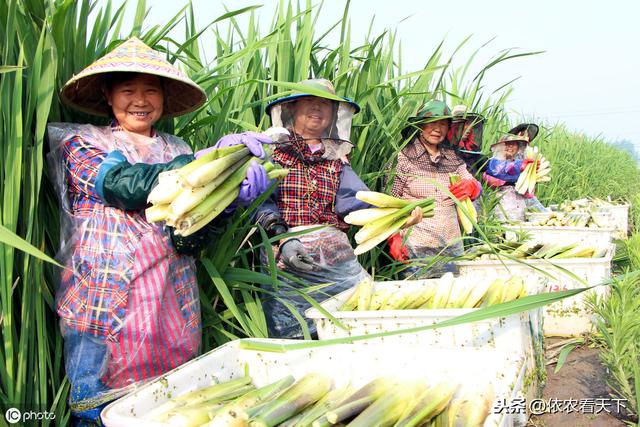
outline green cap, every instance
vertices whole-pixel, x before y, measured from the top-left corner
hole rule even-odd
[[[416,122],[421,121],[424,119],[451,119],[451,111],[445,102],[437,100],[430,100],[418,111],[417,115],[409,118],[409,121]]]

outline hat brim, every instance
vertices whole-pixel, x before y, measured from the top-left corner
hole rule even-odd
[[[131,67],[119,69],[115,67],[105,71],[99,71],[87,73],[81,73],[69,80],[62,89],[60,95],[62,102],[80,111],[99,116],[109,116],[111,111],[104,94],[104,79],[106,75],[116,72],[125,72],[135,74],[145,74],[158,76],[163,80],[164,104],[163,117],[174,117],[194,111],[203,105],[207,98],[205,92],[194,82],[181,79],[164,73],[145,70],[132,70]]]
[[[449,124],[451,124],[453,116],[431,116],[427,117],[413,116],[407,119],[408,124],[404,128],[401,132],[402,138],[406,139],[410,137],[414,134],[418,132],[420,125],[445,119],[449,120]]]
[[[523,139],[512,139],[508,141],[504,140],[500,140],[491,144],[490,147],[490,148],[495,146],[499,144],[504,144],[508,142],[514,142],[523,143],[527,145],[531,142],[525,138],[521,138]]]
[[[528,138],[529,143],[533,141],[536,137],[539,131],[539,126],[535,124],[529,123],[522,123],[511,129],[508,133],[515,135],[521,132],[526,131]]]
[[[265,111],[270,117],[271,113],[271,109],[275,106],[282,103],[290,102],[306,97],[317,97],[316,95],[308,94],[294,94],[273,101],[266,106]],[[350,105],[355,109],[354,114],[360,113],[360,108],[358,104],[353,101],[349,98],[345,97],[339,97],[344,101],[335,101],[338,102],[342,102],[346,103]],[[333,101],[333,99],[327,98]]]

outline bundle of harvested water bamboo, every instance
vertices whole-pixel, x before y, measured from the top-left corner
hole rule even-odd
[[[269,427],[278,425],[285,427],[316,427],[341,426],[361,427],[373,425],[407,427],[424,425],[446,411],[456,417],[464,417],[469,423],[455,425],[481,426],[489,412],[485,402],[489,397],[481,394],[476,405],[470,394],[454,399],[459,387],[457,383],[445,381],[428,386],[423,381],[397,379],[384,377],[377,378],[357,389],[349,385],[332,389],[332,379],[325,374],[309,373],[296,382],[291,375],[264,387],[257,388],[252,385],[250,377],[244,377],[191,392],[173,399],[146,415],[146,419],[181,427],[219,427],[224,426],[247,427]],[[455,400],[477,409],[460,411],[458,406],[450,407]]]
[[[494,260],[514,258],[521,259],[560,259],[583,258],[601,258],[605,256],[608,250],[608,247],[600,247],[583,243],[549,243],[545,244],[534,241],[526,241],[524,242],[506,242],[492,247],[486,244],[474,246],[467,252],[463,255],[464,259],[469,260],[479,259],[484,260]]]
[[[413,210],[418,207],[422,209],[424,217],[432,217],[435,204],[433,197],[413,202],[384,194],[370,191],[360,191],[355,194],[358,199],[377,207],[352,212],[343,219],[349,224],[362,226],[355,236],[358,245],[354,251],[357,256],[372,249],[400,230],[408,220]]]
[[[528,192],[532,194],[534,193],[536,182],[547,182],[551,180],[550,174],[550,164],[542,155],[538,150],[538,147],[527,147],[525,156],[530,162],[520,175],[516,183],[515,188],[518,193],[523,194]]]
[[[473,232],[473,228],[475,223],[477,223],[477,212],[470,198],[466,198],[463,200],[461,200],[459,205],[457,205],[457,212],[460,224],[462,228],[464,234],[469,234]],[[450,183],[454,184],[458,183],[461,179],[460,175],[454,174],[450,174]]]
[[[513,276],[507,279],[501,278],[490,280],[483,280],[473,283],[466,280],[455,279],[449,272],[440,279],[419,289],[398,290],[385,287],[375,289],[371,280],[364,280],[357,285],[350,297],[338,310],[343,311],[390,310],[431,309],[466,308],[476,308],[510,301],[528,295],[523,279],[519,276]]]
[[[251,156],[249,151],[243,144],[215,149],[179,169],[161,173],[158,178],[158,184],[149,195],[148,202],[153,205],[146,210],[146,217],[149,222],[165,221],[167,225],[175,227],[177,235],[187,236],[197,231],[213,220],[238,197],[240,185],[245,178],[251,161],[263,163],[269,179],[281,178],[287,174],[287,170]]]

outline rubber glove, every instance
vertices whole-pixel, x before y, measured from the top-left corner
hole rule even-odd
[[[389,247],[389,252],[392,258],[397,261],[406,261],[408,258],[408,251],[406,247],[402,243],[402,237],[399,232],[390,236],[387,240]]]
[[[291,268],[293,268],[302,271],[311,271],[313,267],[313,262],[302,243],[297,239],[288,239],[280,247],[280,253],[284,264]]]
[[[469,198],[473,200],[479,196],[481,191],[481,187],[478,182],[474,179],[463,179],[455,184],[449,185],[449,190],[457,200],[464,200],[465,198]]]
[[[244,132],[239,134],[231,134],[223,136],[214,146],[196,152],[194,158],[198,158],[216,148],[222,148],[236,145],[243,144],[247,147],[252,155],[261,159],[266,159],[266,154],[261,144],[269,144],[273,142],[267,135],[254,132]]]
[[[531,159],[524,159],[522,163],[521,170],[524,171],[526,167],[527,166],[532,163],[535,162]],[[536,171],[538,171],[540,166],[540,161],[536,161]]]
[[[503,180],[492,176],[490,175],[486,172],[484,172],[482,176],[483,180],[492,188],[496,188],[501,187],[507,183]]]
[[[239,194],[235,201],[237,205],[244,206],[244,207],[248,206],[263,193],[267,190],[269,183],[266,171],[262,165],[254,160],[251,160],[247,172],[246,177],[241,184]]]

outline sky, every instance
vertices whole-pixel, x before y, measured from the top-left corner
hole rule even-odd
[[[350,15],[353,43],[363,41],[373,18],[373,33],[378,34],[386,29],[395,30],[402,43],[404,72],[419,70],[440,41],[445,39],[445,53],[449,54],[466,37],[470,35],[469,49],[460,53],[459,58],[465,61],[472,51],[491,40],[478,57],[478,64],[483,64],[504,49],[513,49],[516,53],[545,51],[541,54],[507,61],[492,69],[485,79],[486,90],[493,90],[514,79],[512,95],[507,103],[508,111],[516,116],[535,117],[549,123],[565,123],[569,129],[613,141],[624,139],[631,140],[640,151],[640,28],[637,21],[640,16],[640,2],[635,0],[539,0],[535,1],[507,0],[472,1],[464,0],[441,2],[430,0],[351,0]],[[230,11],[253,5],[264,5],[256,12],[263,30],[269,28],[279,0],[233,0],[224,2],[213,0],[193,0],[198,25],[203,26],[225,13],[225,4]],[[146,0],[151,10],[146,23],[162,23],[183,7],[186,1]],[[344,10],[345,0],[325,0],[316,28],[316,34],[323,32],[340,19]],[[129,11],[133,13],[135,5],[131,3]]]

